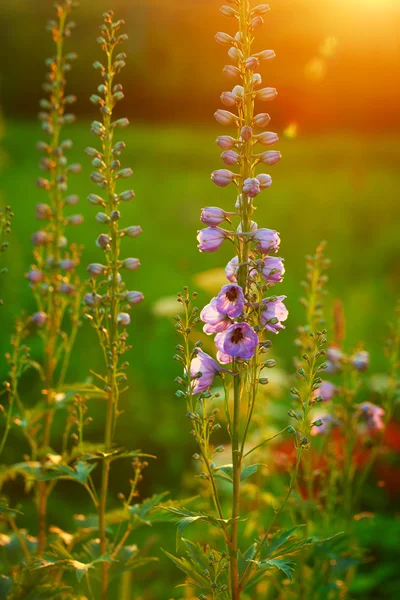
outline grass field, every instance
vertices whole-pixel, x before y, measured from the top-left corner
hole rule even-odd
[[[173,297],[186,283],[195,289],[194,274],[224,266],[231,257],[228,245],[215,255],[199,254],[195,239],[201,207],[217,205],[230,210],[234,202],[233,189],[218,190],[210,181],[210,172],[220,166],[218,149],[213,142],[219,131],[198,126],[180,129],[175,126],[146,127],[136,124],[122,135],[128,146],[122,166],[133,165],[136,201],[122,207],[126,224],[141,224],[144,235],[126,244],[126,255],[140,257],[142,269],[129,276],[129,288],[143,291],[147,300],[132,313],[130,371],[131,391],[123,403],[127,416],[120,421],[119,436],[121,442],[157,454],[158,460],[152,471],[152,484],[143,484],[144,494],[166,489],[177,490],[193,453],[190,437],[185,435],[184,408],[174,396],[177,368],[172,358],[177,341],[171,316],[160,316],[155,309],[159,299]],[[287,304],[291,314],[285,332],[276,340],[275,351],[279,366],[288,371],[292,370],[293,343],[296,327],[302,323],[302,310],[298,302],[304,270],[304,255],[311,252],[321,239],[328,240],[328,254],[332,260],[330,298],[342,298],[346,311],[348,348],[362,339],[372,354],[372,367],[379,369],[385,364],[382,349],[387,323],[392,317],[400,281],[399,250],[400,226],[398,136],[357,137],[350,133],[283,140],[279,147],[285,158],[273,170],[274,186],[260,197],[257,218],[258,224],[281,232],[281,255],[286,259],[286,277],[281,291],[288,296]],[[41,136],[37,123],[7,123],[2,145],[4,151],[0,186],[3,203],[11,204],[15,213],[9,251],[5,257],[9,273],[0,280],[2,299],[0,356],[7,350],[14,317],[20,310],[33,311],[34,305],[24,274],[29,267],[31,254],[30,236],[38,227],[34,217],[34,204],[46,200],[34,185],[39,172],[35,142]],[[96,189],[89,179],[90,161],[83,153],[85,146],[97,143],[89,132],[89,124],[80,123],[69,130],[74,143],[73,159],[83,163],[83,172],[71,179],[70,193],[79,193],[82,199],[77,208],[85,217],[85,225],[71,230],[71,238],[84,245],[82,273],[89,262],[102,260],[94,242],[101,229],[94,219],[96,210],[86,202],[86,195]],[[93,331],[84,323],[75,350],[71,367],[71,380],[84,380],[100,360]],[[200,289],[199,305],[211,295]],[[6,373],[3,360],[0,364],[1,377]],[[28,390],[33,384],[28,377],[25,384]],[[96,418],[91,433],[96,437]]]

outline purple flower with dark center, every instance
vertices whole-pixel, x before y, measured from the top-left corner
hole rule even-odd
[[[243,313],[245,299],[242,288],[236,284],[228,284],[223,287],[217,297],[216,308],[219,313],[228,315],[231,318],[237,318]]]
[[[229,236],[229,232],[223,229],[216,227],[210,227],[198,231],[197,239],[199,243],[198,247],[201,252],[214,252],[218,250],[222,244],[225,239]]]
[[[260,260],[261,274],[263,279],[268,282],[273,283],[277,283],[282,282],[285,271],[284,263],[282,258],[268,256],[261,261]]]
[[[286,296],[278,296],[275,300],[271,302],[265,301],[264,304],[266,308],[263,311],[261,315],[261,321],[268,331],[277,334],[281,330],[286,327],[281,323],[286,320],[288,316],[288,311],[286,307],[283,302]]]
[[[239,358],[244,360],[248,360],[252,358],[258,345],[259,341],[257,334],[249,324],[242,322],[242,323],[233,323],[225,332],[217,334],[215,338],[215,343],[218,350],[225,355],[235,358]]]
[[[252,238],[255,243],[256,247],[259,252],[264,254],[272,252],[277,252],[279,248],[280,242],[280,238],[278,232],[270,229],[264,228],[260,228],[253,234]]]
[[[369,353],[366,351],[360,351],[355,354],[354,355],[351,360],[354,368],[359,371],[362,372],[368,369],[369,363]]]
[[[203,328],[204,332],[208,335],[218,333],[224,331],[228,328],[231,323],[230,319],[228,318],[226,314],[222,314],[218,311],[216,306],[217,298],[213,298],[209,304],[204,307],[200,314],[200,318],[205,324]]]
[[[247,195],[248,197],[253,198],[257,196],[260,193],[261,189],[259,180],[256,178],[248,178],[244,181],[242,189],[243,194]]]
[[[236,283],[237,279],[237,275],[239,267],[238,268],[239,263],[239,259],[237,255],[234,258],[229,261],[225,269],[225,271],[227,279],[233,283]]]
[[[318,389],[314,390],[313,395],[313,401],[318,397],[322,397],[322,401],[327,401],[332,400],[337,391],[337,387],[329,381],[323,381]]]
[[[385,410],[382,408],[370,402],[365,402],[359,405],[359,411],[365,420],[368,428],[371,431],[380,431],[384,429],[384,425],[383,418],[385,414]]]
[[[206,392],[210,388],[214,380],[215,374],[223,370],[223,369],[213,358],[200,349],[198,349],[197,354],[191,361],[190,368],[190,375],[192,378],[192,390],[194,394]]]

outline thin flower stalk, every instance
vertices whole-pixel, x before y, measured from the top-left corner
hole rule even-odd
[[[122,86],[114,80],[125,64],[126,54],[116,50],[128,37],[120,31],[124,21],[113,21],[113,11],[108,11],[105,15],[98,42],[105,54],[105,65],[97,61],[93,66],[100,71],[102,83],[90,100],[101,108],[102,122],[96,121],[92,124],[92,132],[100,138],[101,149],[87,148],[86,153],[91,157],[94,168],[91,178],[101,190],[100,195],[91,194],[88,199],[92,205],[98,206],[101,210],[96,217],[97,222],[103,225],[107,231],[98,236],[96,244],[104,253],[104,264],[96,263],[89,265],[88,271],[92,276],[90,283],[91,291],[85,296],[85,302],[89,309],[88,317],[97,331],[105,362],[106,374],[100,378],[104,386],[107,409],[104,442],[105,457],[103,461],[101,487],[98,506],[101,554],[105,555],[109,548],[106,529],[107,498],[111,459],[108,455],[113,447],[116,423],[119,413],[119,401],[121,390],[125,389],[126,376],[122,373],[128,364],[122,362],[123,355],[129,350],[127,327],[130,322],[129,310],[144,299],[140,292],[127,290],[121,275],[140,266],[138,259],[121,257],[121,243],[123,239],[135,237],[142,232],[139,226],[120,227],[120,204],[134,198],[133,190],[116,192],[117,183],[130,177],[133,171],[129,168],[121,168],[119,157],[125,147],[124,142],[115,140],[116,130],[129,124],[126,118],[113,119],[113,111],[117,102],[123,99]],[[109,562],[102,562],[101,599],[107,599]],[[120,544],[124,543],[128,532]]]
[[[37,311],[32,315],[31,322],[38,330],[42,339],[44,351],[43,368],[44,394],[46,402],[40,446],[44,451],[50,447],[55,398],[66,372],[71,351],[79,324],[80,284],[74,270],[79,262],[80,250],[74,245],[67,245],[66,230],[67,225],[80,225],[83,219],[80,215],[65,216],[64,208],[76,204],[78,198],[74,195],[67,195],[69,175],[81,171],[80,165],[68,162],[65,152],[71,148],[73,142],[61,139],[64,126],[75,121],[75,116],[67,111],[76,100],[75,96],[66,93],[66,75],[76,57],[75,53],[65,53],[65,41],[76,24],[69,20],[71,12],[78,4],[75,0],[63,0],[55,5],[57,18],[47,24],[55,45],[55,55],[47,61],[49,72],[43,88],[49,97],[42,100],[40,118],[44,133],[48,135],[49,142],[38,142],[38,149],[44,155],[39,165],[47,176],[38,178],[36,185],[48,195],[48,203],[39,203],[36,208],[36,218],[42,223],[42,227],[32,235],[35,261],[27,276],[37,303]],[[41,555],[46,545],[46,524],[47,502],[51,486],[41,481],[37,487],[37,495],[39,530],[38,551]],[[61,372],[56,373],[61,364]],[[65,319],[70,320],[66,327]]]
[[[14,216],[10,206],[6,206],[4,209],[0,209],[0,254],[4,253],[8,248],[8,243],[6,239],[11,231],[11,220]],[[0,275],[5,274],[8,270],[5,268],[0,268]],[[0,298],[0,305],[2,304],[2,300]]]

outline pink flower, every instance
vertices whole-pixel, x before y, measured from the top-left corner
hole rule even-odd
[[[261,321],[268,331],[276,334],[286,327],[281,323],[288,318],[288,311],[283,302],[286,296],[277,296],[276,299],[270,302],[267,300],[263,302],[266,307],[261,314]]]
[[[208,335],[221,332],[227,329],[231,323],[231,322],[228,316],[219,312],[216,305],[217,303],[217,298],[213,298],[209,304],[204,307],[200,314],[200,318],[205,324],[202,330]]]
[[[220,228],[216,227],[210,227],[198,231],[197,239],[199,243],[198,247],[201,252],[214,252],[218,250],[222,244],[225,239],[229,237],[229,232]]]
[[[207,207],[202,209],[200,220],[204,223],[209,226],[214,227],[220,224],[226,220],[227,213],[220,208],[216,207]]]
[[[239,260],[238,256],[236,256],[230,260],[227,265],[225,269],[225,271],[227,279],[233,283],[236,283],[238,270]]]
[[[371,432],[374,431],[380,431],[384,429],[384,425],[383,418],[385,414],[384,409],[370,402],[365,402],[359,405],[359,411],[365,420],[368,428]]]
[[[282,258],[268,256],[260,261],[260,265],[262,278],[268,282],[275,283],[282,282],[285,270]]]
[[[197,354],[192,360],[190,366],[190,376],[193,378],[192,383],[192,390],[194,394],[206,392],[210,388],[214,380],[216,373],[221,372],[223,369],[213,358],[200,349],[198,349]]]
[[[242,189],[243,194],[247,195],[248,197],[253,198],[257,196],[260,193],[261,189],[259,180],[256,178],[248,178],[244,181]]]

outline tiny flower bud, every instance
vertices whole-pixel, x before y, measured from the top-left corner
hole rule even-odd
[[[122,234],[132,238],[138,237],[142,232],[142,230],[140,226],[131,226],[121,230]]]
[[[77,204],[79,200],[79,197],[76,195],[68,195],[64,200],[65,204],[70,205],[68,206],[73,206]]]
[[[219,109],[214,114],[216,121],[222,125],[231,125],[236,123],[237,121],[237,116],[230,112],[225,110]]]
[[[49,234],[48,234],[44,231],[37,231],[32,235],[31,240],[32,244],[38,247],[46,245],[50,243],[51,242],[51,238]]]
[[[267,127],[271,120],[270,116],[266,113],[260,113],[255,116],[253,121],[255,126],[258,127]]]
[[[122,128],[128,126],[129,124],[129,120],[126,118],[122,118],[117,120],[111,125],[114,127],[118,127]]]
[[[271,145],[275,144],[279,139],[278,135],[276,133],[272,132],[263,132],[257,136],[257,140],[260,144],[268,146]]]
[[[265,4],[261,4],[257,6],[251,11],[252,15],[259,15],[266,14],[270,9],[269,5]]]
[[[47,180],[43,178],[38,178],[36,181],[36,186],[41,189],[49,190],[50,188],[50,182]]]
[[[263,25],[264,21],[262,17],[261,16],[257,16],[252,19],[251,24],[252,29],[256,29],[261,27]]]
[[[80,225],[83,223],[84,219],[85,218],[81,215],[77,214],[76,215],[72,215],[68,217],[68,222],[73,225]]]
[[[259,181],[255,178],[249,178],[244,181],[242,190],[243,194],[247,195],[248,197],[253,198],[257,196],[260,192],[261,190]]]
[[[99,294],[87,293],[84,298],[84,302],[87,306],[91,306],[91,307],[100,305],[102,301],[102,298]]]
[[[216,141],[217,144],[221,149],[226,150],[232,149],[236,145],[236,141],[233,137],[229,136],[219,136]]]
[[[117,322],[119,326],[123,326],[124,327],[129,325],[130,323],[130,316],[128,313],[122,312],[124,313],[119,313],[117,317]]]
[[[35,313],[32,315],[32,322],[39,327],[41,327],[46,323],[47,317],[46,313],[42,312],[44,311],[40,311]]]
[[[98,223],[104,224],[108,223],[110,220],[110,219],[105,213],[101,212],[97,213],[95,218]]]
[[[243,141],[249,141],[252,137],[253,131],[252,133],[252,128],[249,126],[245,126],[241,128],[240,135]]]
[[[226,65],[223,69],[223,73],[228,77],[234,79],[240,76],[240,71],[236,66],[232,65]]]
[[[258,60],[255,56],[251,56],[246,60],[245,65],[246,68],[252,71],[255,71],[259,65],[259,61]]]
[[[40,271],[34,270],[30,270],[27,275],[27,279],[32,283],[34,284],[38,283],[43,280],[44,276],[44,274]]]
[[[221,158],[226,165],[231,166],[238,164],[239,160],[239,154],[236,152],[229,150],[231,151],[226,151],[221,154]]]
[[[259,90],[256,92],[256,96],[259,100],[264,101],[269,101],[274,99],[277,95],[277,91],[275,88],[271,88],[267,87]]]
[[[92,193],[90,193],[87,199],[92,206],[93,205],[104,205],[105,203],[103,199],[97,195]]]
[[[207,225],[212,227],[216,226],[220,224],[226,220],[226,215],[225,211],[220,208],[216,207],[209,207],[202,209],[200,220]]]
[[[128,190],[123,192],[118,195],[119,200],[127,202],[134,198],[135,194],[133,190]]]
[[[96,277],[105,273],[106,267],[103,265],[99,263],[91,263],[87,268],[88,273],[92,276]]]
[[[124,168],[117,172],[116,174],[116,178],[128,178],[132,176],[133,175],[133,171],[132,169],[128,167],[129,168]]]
[[[231,7],[227,6],[223,6],[220,8],[220,12],[223,16],[230,17],[236,17],[238,16],[238,12],[236,10]]]
[[[35,214],[36,218],[43,221],[50,220],[52,216],[52,211],[51,207],[47,204],[38,204],[36,205]]]
[[[260,174],[255,178],[259,181],[260,187],[261,191],[270,187],[272,183],[272,179],[270,175],[266,174]]]
[[[75,267],[76,265],[74,261],[70,259],[64,259],[60,261],[60,268],[66,271],[72,271]]]
[[[139,259],[135,258],[128,258],[124,260],[122,264],[123,267],[130,271],[133,271],[139,268],[140,267],[140,263]]]
[[[234,106],[236,103],[236,98],[232,92],[223,92],[220,97],[222,103],[227,106]]]
[[[225,187],[230,184],[233,180],[235,176],[236,175],[232,172],[226,169],[221,169],[214,171],[211,175],[211,179],[217,186],[221,187]]]
[[[70,295],[74,293],[75,292],[75,288],[72,284],[68,283],[62,283],[61,287],[60,288],[61,293],[65,294],[66,295]]]
[[[282,156],[280,152],[278,151],[266,151],[259,156],[260,162],[261,162],[267,165],[272,166],[278,163]]]
[[[215,41],[221,45],[230,45],[234,43],[234,38],[228,34],[223,32],[218,32],[215,36]]]
[[[110,245],[111,241],[111,238],[106,234],[100,234],[97,239],[96,241],[96,245],[100,248],[106,248]]]
[[[274,51],[275,50],[265,50],[255,55],[260,60],[265,60],[265,61],[274,59],[276,55]]]
[[[141,303],[144,299],[144,297],[142,293],[137,291],[130,291],[125,294],[126,301],[127,300],[130,305],[135,305]]]

